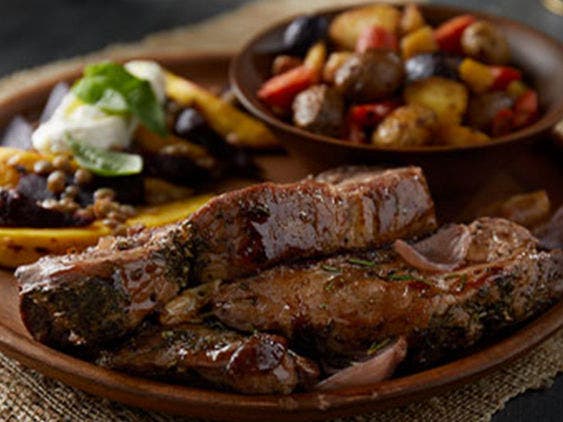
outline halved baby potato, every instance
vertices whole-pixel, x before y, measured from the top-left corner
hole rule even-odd
[[[333,20],[329,28],[329,34],[332,41],[337,45],[342,48],[350,50],[354,50],[360,33],[366,28],[372,26],[379,26],[393,33],[397,33],[401,17],[401,13],[396,7],[386,4],[375,4],[350,10],[337,15]]]
[[[438,77],[432,77],[412,83],[406,87],[404,93],[404,99],[407,104],[418,104],[429,108],[435,112],[441,124],[459,124],[467,109],[468,103],[468,93],[467,89],[463,84],[449,79]]]
[[[72,250],[80,250],[97,243],[100,238],[111,234],[110,229],[103,225],[99,220],[86,227],[60,228],[22,228],[0,227],[0,266],[11,268],[34,262],[42,256],[48,254],[62,254]],[[152,207],[141,207],[137,215],[126,222],[128,226],[142,225],[148,228],[166,225],[187,217],[198,209],[210,199],[212,195],[201,195],[186,199]]]

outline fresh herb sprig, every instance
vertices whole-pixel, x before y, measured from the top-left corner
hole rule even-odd
[[[167,132],[164,111],[148,81],[136,77],[127,71],[124,66],[110,61],[89,65],[85,68],[83,77],[75,83],[72,89],[73,93],[84,102],[95,105],[108,114],[134,115],[150,130],[164,137]]]

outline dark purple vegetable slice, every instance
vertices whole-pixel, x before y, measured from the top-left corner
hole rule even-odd
[[[286,51],[296,55],[302,55],[316,42],[325,37],[328,29],[328,21],[324,16],[309,15],[305,15],[297,18],[291,22],[284,32],[283,43]]]

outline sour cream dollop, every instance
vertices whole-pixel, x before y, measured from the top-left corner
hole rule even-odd
[[[41,124],[32,135],[32,143],[34,148],[43,152],[59,153],[69,151],[68,138],[92,146],[104,149],[124,149],[130,146],[132,135],[137,126],[138,122],[134,117],[129,116],[109,115],[94,105],[84,103],[71,91],[63,99],[49,120]],[[124,64],[127,71],[137,77],[148,81],[157,99],[162,103],[165,98],[165,78],[162,69],[156,62],[135,60]]]

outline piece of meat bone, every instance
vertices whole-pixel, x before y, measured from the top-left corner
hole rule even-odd
[[[398,365],[405,359],[407,352],[407,342],[404,337],[400,337],[373,356],[362,362],[355,362],[348,367],[323,380],[315,386],[315,390],[326,391],[352,387],[358,387],[373,384],[388,378],[392,375]]]
[[[540,247],[551,250],[552,249],[563,249],[563,206],[561,206],[547,223],[536,230],[535,233],[539,240]]]
[[[362,168],[356,171],[346,170],[346,174],[333,184],[309,178],[293,184],[265,183],[218,196],[187,219],[164,228],[143,232],[132,238],[118,238],[112,248],[89,248],[86,252],[58,257],[46,257],[34,264],[19,268],[16,273],[20,287],[20,304],[23,321],[33,337],[52,346],[67,348],[73,345],[95,348],[126,334],[136,327],[145,317],[175,297],[188,283],[209,282],[247,276],[285,260],[331,254],[342,251],[360,249],[385,243],[398,237],[418,235],[435,229],[434,206],[421,170],[415,166],[383,171],[373,171]]]
[[[393,245],[395,252],[403,258],[407,263],[421,271],[436,272],[446,272],[451,271],[462,265],[471,243],[471,237],[469,228],[465,225],[451,225],[443,228],[433,235],[414,244],[410,244],[401,239],[396,240]]]
[[[246,336],[231,331],[200,325],[183,324],[173,327],[150,327],[143,330],[118,350],[104,352],[98,363],[106,367],[144,376],[195,384],[204,380],[206,385],[249,394],[289,394],[297,388],[306,388],[313,385],[318,378],[319,372],[315,363],[292,352],[287,346],[287,340],[279,336],[262,333],[257,333]]]
[[[563,284],[563,251],[544,252],[537,249],[535,238],[525,229],[507,220],[483,218],[469,224],[472,241],[463,268],[447,273],[424,273],[410,266],[390,249],[373,249],[362,253],[344,254],[321,260],[297,262],[278,266],[253,276],[222,285],[213,299],[213,313],[224,325],[246,332],[257,330],[281,334],[300,346],[329,359],[341,356],[354,357],[358,350],[366,350],[375,339],[405,336],[409,344],[409,363],[426,365],[474,344],[485,335],[491,335],[508,326],[524,321],[544,309],[560,297]]]
[[[160,312],[159,320],[162,325],[169,326],[187,322],[193,323],[202,321],[201,310],[212,301],[212,297],[217,291],[222,281],[213,281],[215,282],[206,283],[190,289],[185,290],[171,301],[167,303]]]

